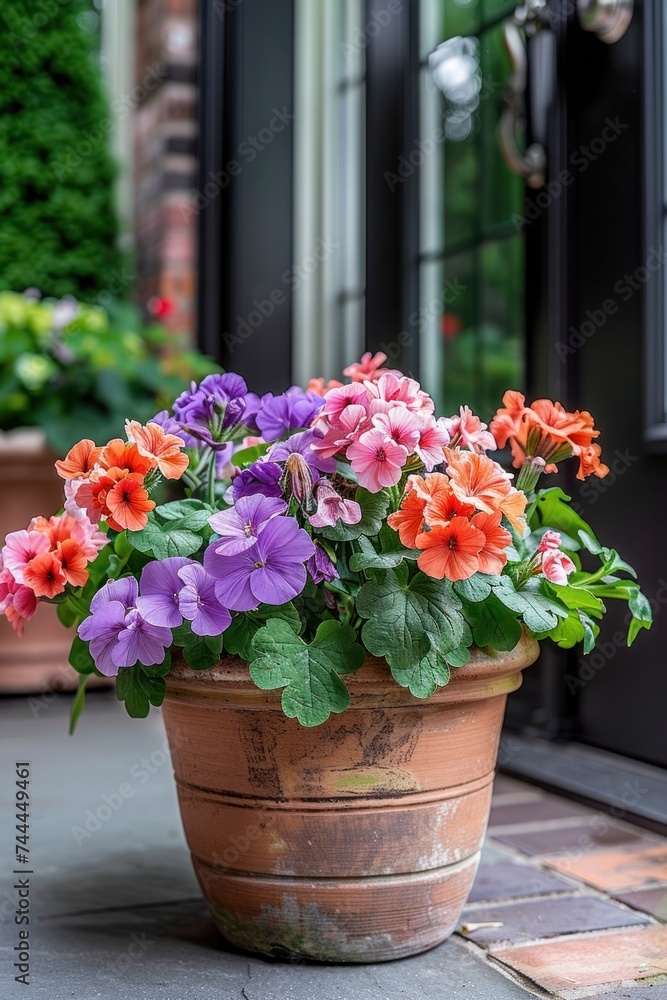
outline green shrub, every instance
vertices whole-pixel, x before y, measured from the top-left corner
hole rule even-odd
[[[108,311],[68,299],[39,301],[13,292],[0,292],[0,431],[29,426],[42,427],[53,450],[63,455],[83,435],[102,442],[124,434],[124,419],[129,416],[145,422],[159,410],[170,406],[174,399],[193,379],[198,381],[211,372],[220,370],[211,360],[184,345],[158,325],[143,328],[136,308],[118,304]]]
[[[102,86],[101,75],[93,57],[91,38],[80,26],[90,8],[79,0],[1,0],[0,11],[0,289],[39,288],[43,294],[57,296],[71,294],[89,301],[115,281],[117,288],[122,259],[116,247],[117,229],[113,188],[116,169],[107,148],[112,118]]]

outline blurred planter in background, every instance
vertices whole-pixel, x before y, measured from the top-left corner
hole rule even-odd
[[[52,451],[62,456],[82,435],[104,441],[123,435],[124,421],[129,414],[143,423],[161,408],[170,406],[176,396],[194,379],[198,381],[211,372],[219,370],[215,363],[157,325],[143,327],[138,310],[129,305],[117,303],[106,309],[77,302],[73,297],[51,300],[9,292],[0,292],[0,430],[40,426]]]
[[[62,481],[54,474],[53,463],[84,435],[101,442],[124,435],[124,420],[128,415],[145,422],[162,406],[168,407],[189,382],[219,369],[211,360],[184,345],[158,325],[142,328],[138,310],[120,303],[107,310],[80,303],[69,297],[59,300],[40,300],[37,295],[0,292],[0,471],[3,487],[0,508],[0,537],[25,527],[26,511],[49,515],[63,506]],[[56,689],[76,689],[78,677],[68,661],[73,634],[59,623],[55,606],[45,606],[23,640],[19,640],[4,617],[0,615],[0,694],[30,693]],[[109,683],[98,677],[96,683]]]
[[[53,690],[76,690],[79,677],[68,661],[73,635],[59,623],[56,606],[45,605],[24,638],[19,639],[4,616],[0,616],[0,694],[34,693]],[[0,533],[24,529],[28,503],[35,506],[30,508],[48,514],[62,505],[62,484],[54,474],[53,465],[55,457],[46,447],[43,433],[38,428],[0,434],[0,473],[3,485],[3,496],[0,517]]]

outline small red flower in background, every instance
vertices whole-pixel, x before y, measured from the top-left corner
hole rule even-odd
[[[151,296],[147,303],[147,311],[156,319],[163,319],[169,317],[174,312],[175,306],[173,301],[159,296]]]
[[[446,339],[452,339],[460,333],[462,328],[462,324],[460,318],[454,314],[450,313],[444,313],[441,320],[441,330],[442,336]]]

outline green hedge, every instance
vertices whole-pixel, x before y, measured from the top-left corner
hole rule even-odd
[[[60,297],[68,293],[87,301],[117,281],[123,262],[116,248],[117,228],[113,188],[116,169],[108,150],[111,127],[111,115],[93,53],[91,37],[80,26],[90,13],[90,5],[76,0],[2,0],[0,7],[0,289],[22,290],[35,285],[43,294]]]

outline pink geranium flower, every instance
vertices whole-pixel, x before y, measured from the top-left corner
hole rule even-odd
[[[467,448],[471,451],[482,454],[489,450],[495,450],[497,446],[493,434],[487,429],[488,425],[482,422],[479,417],[473,414],[469,407],[464,405],[460,407],[459,416],[450,418],[445,421],[453,445]]]
[[[374,357],[371,352],[366,352],[362,357],[360,362],[356,362],[344,369],[343,374],[353,380],[353,383],[377,378],[379,372],[387,359],[387,355],[382,352],[378,352]]]
[[[376,413],[372,419],[373,426],[381,430],[397,444],[401,445],[407,449],[408,454],[413,453],[420,439],[422,428],[421,422],[418,415],[403,406],[394,406],[386,412]]]
[[[19,584],[23,584],[23,571],[30,561],[37,556],[49,551],[51,544],[48,535],[40,531],[30,530],[22,530],[7,534],[2,551],[2,561],[5,568]]]
[[[567,579],[570,574],[575,571],[576,567],[572,560],[562,551],[555,549],[547,549],[542,556],[541,570],[546,579],[553,583],[564,586],[567,585]]]
[[[331,424],[336,425],[339,421],[342,413],[346,407],[353,405],[363,405],[365,410],[368,399],[368,394],[364,386],[356,381],[327,391],[324,396],[325,403],[318,415],[318,423],[321,418],[328,417]]]
[[[415,450],[429,473],[437,465],[441,464],[444,460],[444,449],[449,443],[449,434],[445,426],[428,414],[421,415],[419,438]]]
[[[408,452],[404,446],[398,444],[381,429],[375,428],[363,433],[358,440],[352,443],[347,450],[347,456],[353,470],[357,475],[359,484],[373,493],[379,492],[382,488],[395,485],[400,481],[403,466],[407,460]]]
[[[17,581],[8,568],[0,569],[0,610],[6,617],[20,638],[23,634],[24,623],[32,618],[37,608],[37,598],[31,589]]]
[[[320,528],[327,526],[335,526],[340,520],[347,524],[355,524],[361,520],[361,509],[359,504],[355,501],[342,498],[336,491],[328,480],[322,478],[318,483],[316,488],[317,510],[309,519],[312,526]]]
[[[545,531],[537,549],[537,553],[543,553],[552,550],[556,550],[560,548],[561,542],[561,536],[559,532],[550,529]]]

